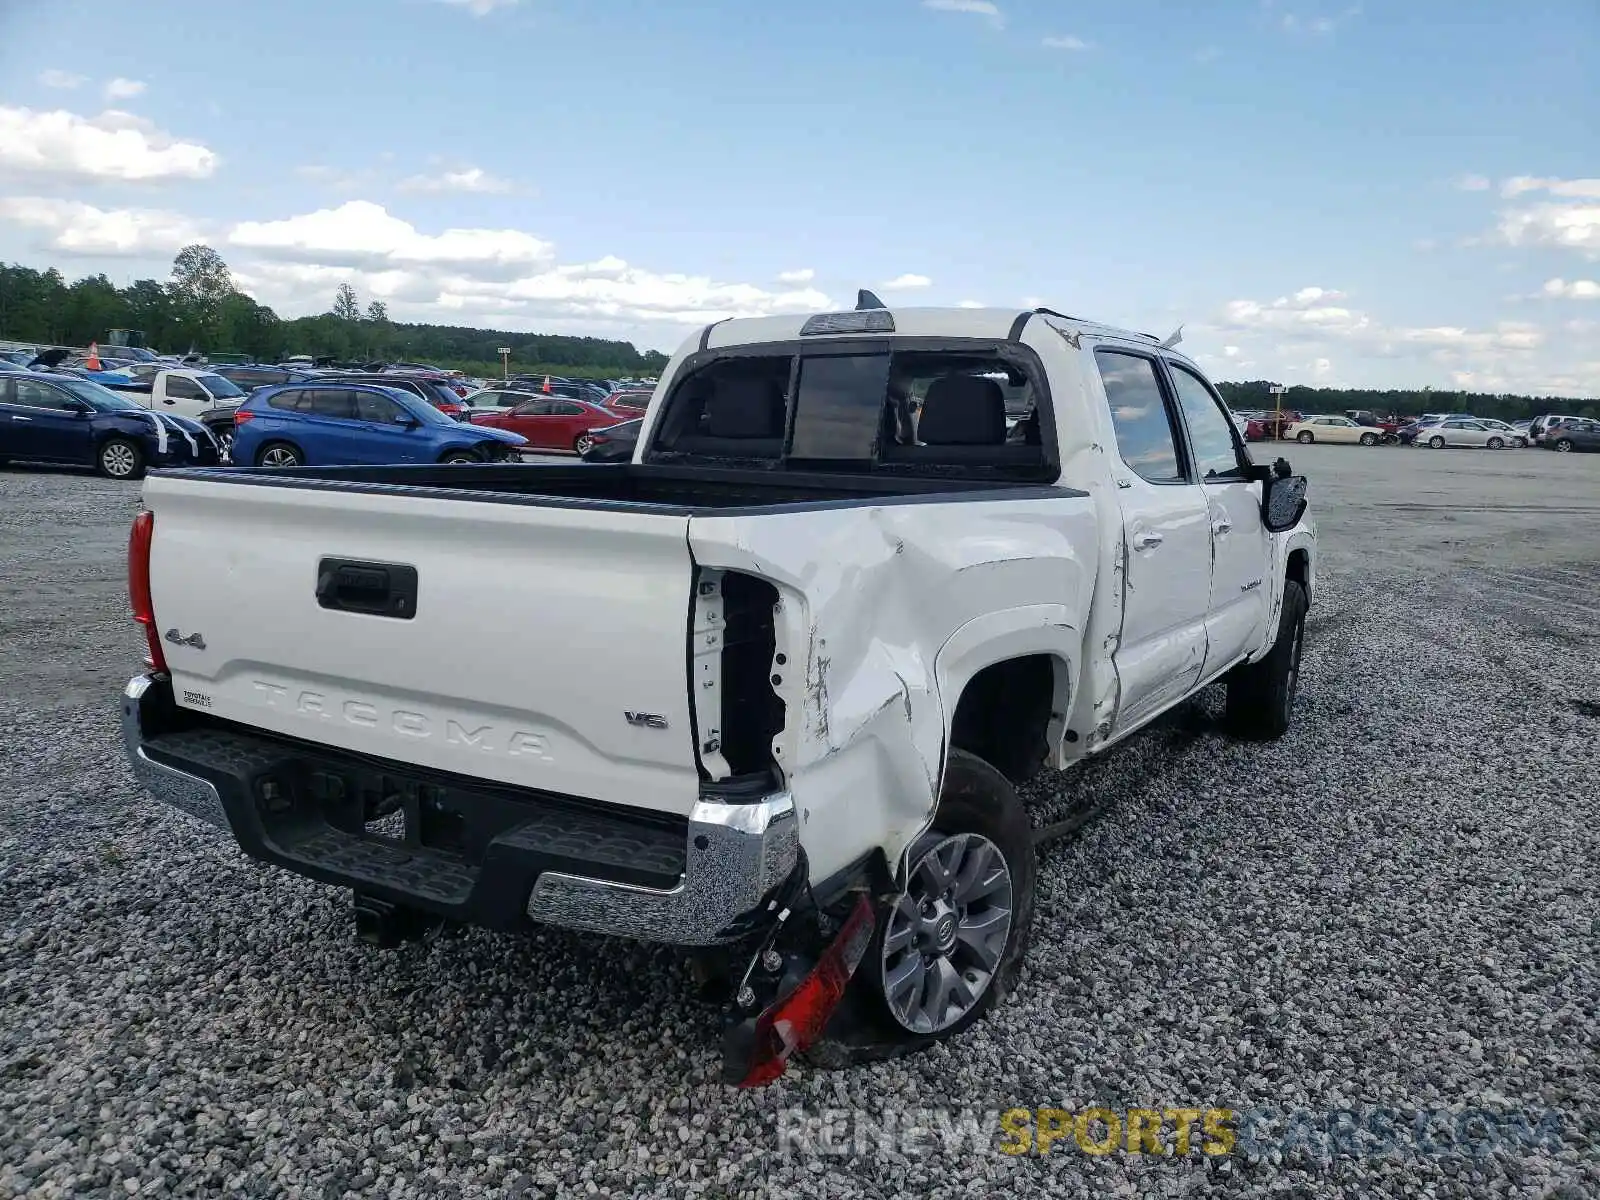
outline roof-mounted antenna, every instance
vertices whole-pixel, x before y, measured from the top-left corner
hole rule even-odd
[[[855,307],[857,311],[883,309],[887,307],[873,292],[865,289],[859,289],[857,303]]]
[[[1164,340],[1159,343],[1161,348],[1171,348],[1182,341],[1182,333],[1183,325],[1181,324],[1176,330]]]

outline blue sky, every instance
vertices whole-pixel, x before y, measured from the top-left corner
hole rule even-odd
[[[616,336],[671,349],[691,326],[722,315],[846,306],[861,285],[897,304],[1038,304],[1164,334],[1183,321],[1186,346],[1220,377],[1368,385],[1432,385],[1600,394],[1600,5],[1593,0],[1546,0],[1535,19],[1501,0],[1222,0],[1092,6],[1068,0],[883,0],[760,5],[713,0],[682,6],[624,0],[298,0],[229,5],[186,0],[9,0],[0,11],[0,258],[81,273],[164,277],[176,246],[196,238],[216,244],[243,284],[285,316],[327,309],[339,281],[386,300],[394,317]]]

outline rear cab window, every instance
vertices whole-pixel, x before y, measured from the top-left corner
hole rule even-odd
[[[1039,481],[1056,479],[1053,419],[1044,369],[1031,350],[1015,342],[905,337],[849,339],[716,352],[697,365],[692,360],[666,396],[644,461],[659,463],[694,461],[777,469]]]

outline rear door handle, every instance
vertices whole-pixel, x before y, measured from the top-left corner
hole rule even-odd
[[[1232,528],[1231,522],[1224,518],[1213,523],[1212,528],[1213,534],[1220,536],[1229,533]]]
[[[1146,550],[1155,548],[1161,545],[1164,540],[1163,534],[1153,531],[1148,531],[1137,534],[1133,539],[1134,550]]]

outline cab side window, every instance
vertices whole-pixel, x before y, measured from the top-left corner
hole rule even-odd
[[[1168,365],[1178,399],[1188,426],[1198,475],[1202,481],[1246,479],[1247,462],[1240,449],[1234,424],[1208,386],[1200,377],[1176,362],[1169,361]]]
[[[1096,361],[1105,389],[1121,457],[1128,467],[1148,482],[1161,484],[1182,483],[1186,480],[1177,450],[1177,441],[1171,415],[1165,402],[1154,360],[1145,356],[1110,350],[1096,350]]]
[[[209,395],[205,392],[192,380],[188,378],[176,375],[167,377],[166,390],[168,396],[176,399],[189,400],[210,400]]]

